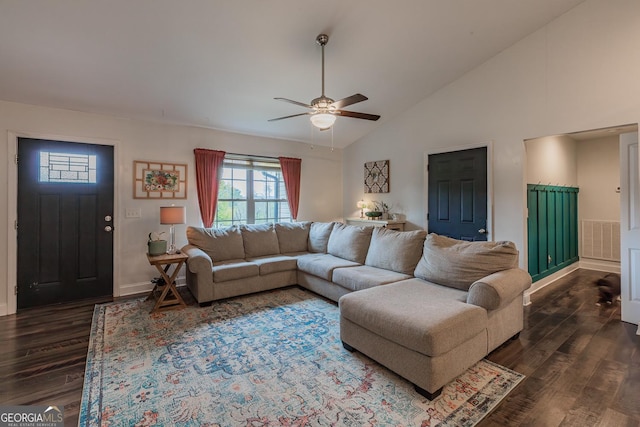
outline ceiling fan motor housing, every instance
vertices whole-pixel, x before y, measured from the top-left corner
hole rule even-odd
[[[321,96],[312,100],[310,104],[315,110],[320,111],[325,111],[329,112],[335,110],[335,106],[333,106],[334,100],[325,96]]]

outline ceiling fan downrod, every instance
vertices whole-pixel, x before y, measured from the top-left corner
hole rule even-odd
[[[321,34],[317,36],[316,41],[321,47],[322,55],[322,88],[321,94],[322,92],[321,98],[325,98],[325,59],[324,48],[327,43],[329,38],[327,34]]]

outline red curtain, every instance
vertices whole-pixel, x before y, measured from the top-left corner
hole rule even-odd
[[[194,149],[198,198],[201,216],[203,224],[207,228],[211,228],[215,216],[219,186],[218,182],[222,171],[221,167],[224,160],[225,152],[221,151],[198,148]]]
[[[300,188],[301,164],[301,159],[284,157],[279,157],[279,159],[287,193],[289,206],[293,220],[296,220],[298,211]]]

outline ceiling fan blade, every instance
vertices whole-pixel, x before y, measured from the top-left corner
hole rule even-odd
[[[336,109],[340,109],[353,104],[364,101],[368,99],[367,97],[361,94],[354,94],[354,95],[347,97],[337,101],[333,102],[332,107],[335,107]]]
[[[376,121],[380,118],[380,116],[371,114],[355,112],[342,110],[337,110],[333,112],[333,114],[341,116]]]
[[[281,117],[267,120],[270,122],[289,118],[306,115],[313,114],[310,112],[305,112],[307,113],[302,113],[291,115]]]
[[[273,99],[279,100],[297,105],[308,108],[313,108],[311,105],[296,101],[285,98],[277,97]]]

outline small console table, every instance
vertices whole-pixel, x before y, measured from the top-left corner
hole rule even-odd
[[[365,218],[347,218],[345,223],[349,225],[364,226],[383,227],[394,230],[400,231],[404,231],[404,228],[406,221],[390,220],[384,220],[380,219],[372,220]]]
[[[189,257],[185,254],[180,253],[178,254],[165,254],[154,256],[147,254],[148,261],[152,265],[160,272],[161,276],[164,280],[164,284],[156,283],[153,289],[146,300],[149,300],[155,297],[156,293],[159,293],[159,297],[151,311],[151,313],[162,310],[186,307],[186,304],[177,290],[175,280],[180,270],[185,262]],[[175,267],[172,273],[169,277],[169,271],[172,265]]]

